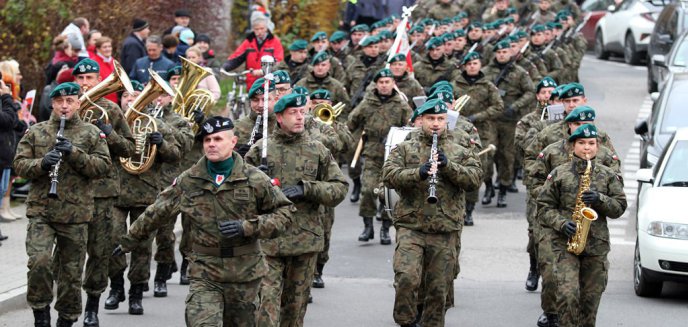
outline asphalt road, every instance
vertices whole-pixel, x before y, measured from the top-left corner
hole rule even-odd
[[[461,273],[455,284],[456,307],[447,312],[446,326],[533,326],[540,313],[539,292],[528,292],[523,289],[528,267],[524,188],[520,185],[521,191],[517,194],[509,194],[507,209],[497,209],[494,204],[486,207],[479,205],[475,214],[475,226],[465,228],[462,236]],[[325,269],[326,288],[313,290],[314,302],[308,309],[305,326],[395,326],[392,316],[394,297],[392,259],[394,246],[380,246],[378,236],[380,223],[376,222],[376,239],[364,244],[356,240],[363,226],[356,206],[346,199],[337,209],[331,249],[331,259]],[[633,292],[632,269],[635,234],[633,205],[622,219],[613,223],[612,250],[609,257],[611,264],[608,286],[599,309],[598,326],[685,326],[688,315],[688,286],[668,283],[661,299],[638,298]],[[646,100],[645,79],[646,70],[642,67],[631,67],[619,62],[601,62],[586,56],[580,75],[590,104],[597,112],[597,126],[610,135],[621,159],[633,158],[633,127]],[[169,297],[164,299],[153,298],[151,292],[145,294],[144,302],[145,314],[141,316],[129,316],[124,306],[114,311],[101,310],[101,326],[184,326],[184,306],[187,287],[179,286],[176,274],[169,286]],[[0,326],[28,326],[32,324],[31,312],[28,308],[7,313],[0,318]],[[637,162],[629,161],[624,169],[629,173],[637,169]]]

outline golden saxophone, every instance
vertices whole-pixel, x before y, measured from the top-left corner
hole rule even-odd
[[[567,251],[574,254],[579,255],[584,251],[592,222],[598,218],[598,213],[591,208],[586,206],[582,199],[582,193],[590,189],[591,174],[592,168],[591,161],[586,154],[587,165],[586,169],[580,180],[579,189],[576,199],[576,205],[574,209],[572,218],[576,225],[576,233],[567,241]]]

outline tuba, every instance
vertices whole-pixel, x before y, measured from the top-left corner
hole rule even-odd
[[[113,60],[114,70],[112,74],[111,74],[91,89],[87,90],[79,99],[81,103],[79,110],[79,115],[82,120],[93,123],[95,120],[100,120],[108,124],[109,120],[106,110],[95,103],[97,101],[106,95],[124,90],[130,93],[134,93],[132,85],[128,76],[120,64],[115,60]]]
[[[321,122],[328,125],[332,125],[335,119],[340,115],[342,111],[345,106],[346,105],[340,102],[333,106],[325,103],[320,103],[314,107],[314,117]]]
[[[120,158],[120,163],[125,171],[133,175],[138,175],[143,173],[150,169],[154,162],[157,150],[157,146],[149,143],[147,139],[149,134],[157,131],[158,127],[154,117],[144,113],[148,105],[158,98],[161,94],[167,93],[173,96],[174,92],[164,80],[156,73],[149,68],[151,79],[139,96],[134,100],[126,112],[125,119],[130,128],[135,140],[135,154],[128,158]]]
[[[567,241],[567,251],[574,254],[579,255],[584,251],[592,222],[598,218],[598,213],[591,208],[586,206],[582,199],[582,193],[590,189],[591,173],[591,160],[586,157],[587,161],[587,166],[585,171],[580,180],[579,189],[576,200],[576,205],[574,209],[572,220],[576,223],[576,233]]]
[[[193,123],[194,111],[200,110],[207,116],[214,103],[213,96],[209,91],[201,89],[197,89],[198,84],[206,77],[213,73],[181,56],[182,66],[182,75],[174,94],[174,98],[172,104],[173,110],[188,121]],[[193,129],[195,133],[199,127],[194,125]]]

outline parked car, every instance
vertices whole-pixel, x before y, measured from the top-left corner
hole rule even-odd
[[[637,206],[637,235],[634,260],[634,287],[636,295],[646,297],[660,296],[664,281],[668,281],[688,283],[688,218],[685,214],[684,202],[688,195],[688,169],[685,169],[688,158],[688,129],[684,128],[676,131],[654,168],[647,168],[638,170],[636,177],[640,185]]]
[[[593,49],[595,42],[595,29],[598,21],[604,16],[608,13],[609,6],[615,4],[615,0],[587,0],[581,5],[581,10],[584,14],[591,13],[591,15],[589,19],[586,23],[581,30],[581,32],[585,38],[588,44],[588,48]]]
[[[594,51],[597,58],[607,60],[611,54],[616,54],[623,55],[625,62],[632,65],[640,64],[640,60],[646,58],[646,51],[655,22],[665,2],[659,0],[625,0],[617,6],[612,5],[608,8],[610,12],[599,20],[596,26]]]
[[[648,89],[653,87],[658,90],[661,90],[666,82],[667,76],[673,73],[677,73],[688,72],[688,33],[684,33],[674,44],[674,45],[667,55],[657,54],[653,55],[650,61],[655,69],[648,68]],[[653,69],[656,73],[650,73]]]
[[[685,36],[683,35],[688,28],[688,2],[680,1],[667,4],[659,15],[649,42],[647,50],[648,83],[648,92],[654,92],[658,91],[658,84],[661,83],[666,76],[667,71],[672,69],[674,59],[682,60],[676,57],[676,49],[669,60],[670,54],[676,42],[685,42]],[[688,53],[678,51],[684,56]],[[659,64],[654,63],[656,60]]]

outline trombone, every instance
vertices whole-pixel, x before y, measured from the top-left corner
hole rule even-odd
[[[314,117],[321,122],[327,125],[332,125],[336,118],[341,114],[345,104],[340,102],[333,106],[329,105],[331,104],[321,103],[314,107]]]

